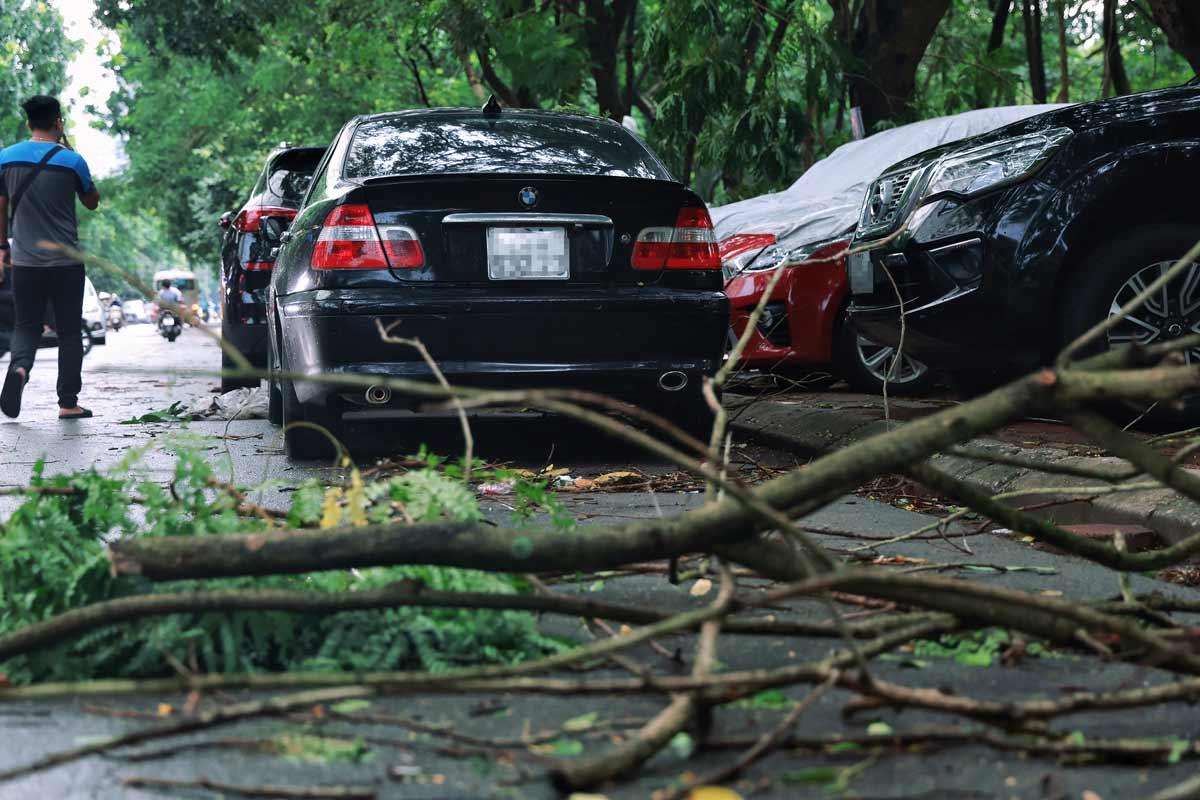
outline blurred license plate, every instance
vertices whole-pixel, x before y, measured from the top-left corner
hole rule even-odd
[[[872,294],[874,290],[874,271],[869,251],[862,251],[848,255],[848,275],[851,294],[857,295],[864,294]]]
[[[487,232],[487,253],[489,278],[493,280],[564,280],[570,277],[567,229],[559,227],[528,227],[514,228],[488,227]]]

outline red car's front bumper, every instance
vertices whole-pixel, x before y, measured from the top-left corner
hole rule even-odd
[[[782,304],[783,315],[776,314],[774,324],[766,325],[761,318],[758,329],[753,333],[744,354],[747,365],[762,368],[795,365],[827,364],[831,362],[835,323],[846,301],[848,287],[844,252],[849,242],[837,240],[812,253],[807,262],[787,268],[773,289],[768,304]],[[770,282],[774,269],[758,272],[743,272],[727,282],[725,291],[730,301],[732,331],[737,338],[743,334],[749,317]]]

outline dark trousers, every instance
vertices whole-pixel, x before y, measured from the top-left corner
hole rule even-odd
[[[12,278],[15,312],[15,322],[10,369],[23,366],[28,374],[32,369],[49,304],[58,323],[56,331],[59,345],[57,394],[60,408],[72,408],[77,405],[81,382],[83,352],[80,328],[84,288],[84,267],[80,265],[51,267],[12,267]]]

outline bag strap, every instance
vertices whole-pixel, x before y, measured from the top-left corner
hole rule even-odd
[[[13,194],[9,206],[10,215],[9,219],[11,236],[11,224],[15,219],[16,211],[21,199],[54,155],[64,149],[62,145],[54,145],[34,167],[31,172]]]

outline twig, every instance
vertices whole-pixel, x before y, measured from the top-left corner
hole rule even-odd
[[[406,345],[416,349],[428,366],[439,384],[449,394],[457,412],[464,439],[463,474],[463,482],[469,484],[474,461],[474,440],[470,424],[461,398],[454,394],[453,389],[441,370],[421,340],[416,338],[404,338],[391,335],[391,331],[403,321],[398,320],[385,327],[381,319],[376,318],[375,322],[381,339],[386,343]]]
[[[129,788],[174,789],[202,789],[251,797],[276,798],[287,800],[371,800],[377,796],[377,790],[368,786],[327,786],[321,787],[272,785],[268,784],[255,786],[225,783],[205,778],[186,780],[141,776],[122,779],[122,785]]]

